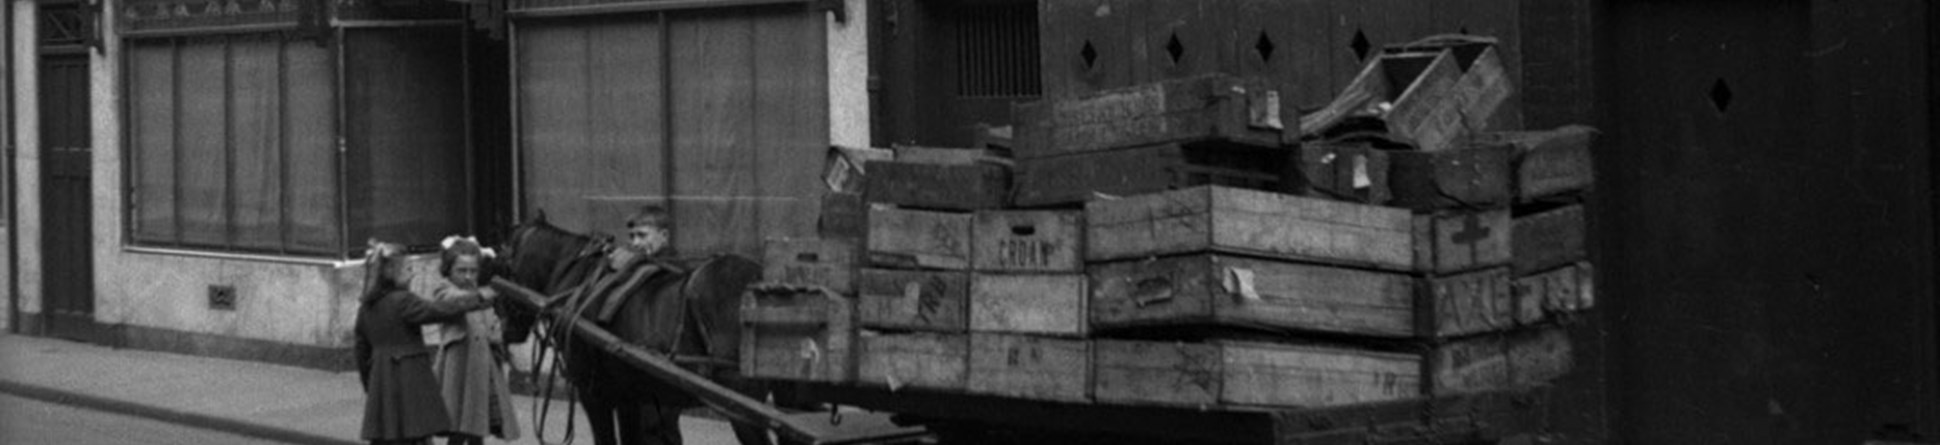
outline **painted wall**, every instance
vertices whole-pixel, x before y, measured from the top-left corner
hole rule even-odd
[[[14,79],[13,91],[16,113],[13,117],[17,149],[15,153],[16,175],[15,182],[19,220],[16,228],[20,252],[19,265],[19,309],[25,314],[39,314],[41,302],[40,222],[39,205],[39,129],[37,123],[38,95],[36,91],[38,68],[35,47],[37,27],[35,2],[28,0],[15,0],[11,2],[13,22],[10,27],[13,31]]]
[[[828,77],[829,131],[829,144],[856,147],[868,147],[870,136],[868,78],[869,59],[867,34],[868,12],[867,0],[844,0],[847,13],[847,22],[837,22],[833,14],[829,14],[827,26]]]

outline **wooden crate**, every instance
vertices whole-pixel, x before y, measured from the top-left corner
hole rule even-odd
[[[1513,327],[1510,281],[1506,267],[1443,277],[1419,278],[1397,273],[1268,260],[1217,254],[1201,254],[1097,264],[1088,268],[1092,328],[1098,330],[1152,326],[1191,326],[1200,325],[1261,326],[1307,331],[1386,337],[1445,337]]]
[[[1594,295],[1593,266],[1588,262],[1578,262],[1560,268],[1517,278],[1515,283],[1516,321],[1522,324],[1536,324],[1560,314],[1572,313],[1590,309],[1595,306]]]
[[[1019,160],[1013,204],[1018,206],[1035,207],[1084,203],[1100,195],[1123,196],[1157,192],[1200,185],[1216,185],[1288,192],[1302,191],[1295,150],[1289,148],[1247,149],[1191,147],[1178,144],[1155,145]]]
[[[1087,261],[1098,262],[1172,254],[1214,251],[1402,271],[1452,273],[1506,264],[1509,260],[1509,211],[1505,209],[1415,215],[1408,210],[1216,186],[1208,186],[1090,203],[1086,205]]]
[[[1507,337],[1506,353],[1509,363],[1508,385],[1515,387],[1524,387],[1544,384],[1563,377],[1572,370],[1574,361],[1572,343],[1566,330],[1560,327],[1551,326],[1533,330],[1513,333]]]
[[[970,334],[968,392],[1026,399],[1074,402],[1090,401],[1092,357],[1089,340],[1056,338],[979,332]]]
[[[923,333],[887,333],[863,330],[858,333],[858,384],[887,387],[892,390],[915,389],[950,391],[961,391],[967,386],[969,338],[967,334]]]
[[[1514,265],[1517,275],[1527,275],[1587,259],[1587,226],[1583,205],[1575,204],[1514,217]]]
[[[859,265],[856,259],[860,247],[852,241],[831,239],[801,238],[775,238],[765,241],[763,280],[767,282],[806,286],[823,286],[841,294],[848,294],[854,291],[854,278]]]
[[[1390,152],[1361,143],[1316,142],[1302,145],[1300,166],[1308,189],[1307,195],[1368,204],[1383,204],[1393,200],[1393,191],[1389,188]]]
[[[898,161],[870,161],[864,185],[864,196],[868,202],[923,208],[959,210],[992,209],[1005,207],[1009,202],[1011,171],[1009,166],[992,163],[959,164]]]
[[[742,313],[742,344],[741,373],[746,376],[757,378],[838,383],[854,381],[855,374],[853,301],[838,295],[812,291],[778,292],[749,291],[743,298]]]
[[[1514,175],[1511,165],[1516,150],[1507,144],[1473,145],[1442,151],[1385,150],[1366,142],[1323,142],[1302,146],[1302,169],[1313,196],[1321,196],[1355,202],[1377,204],[1421,210],[1452,208],[1494,207],[1508,204],[1511,200]]]
[[[971,214],[876,207],[869,208],[867,252],[871,264],[890,267],[962,270],[969,268],[971,252]]]
[[[1321,407],[1412,398],[1427,394],[1453,394],[1505,387],[1509,379],[1508,360],[1498,337],[1485,337],[1440,345],[1417,353],[1375,351],[1336,346],[1292,345],[1229,341],[1198,343],[1160,342],[1100,339],[1094,341],[1094,397],[1100,402],[1141,405],[1186,406],[1228,405],[1280,407]]]
[[[859,193],[828,192],[823,195],[818,219],[817,233],[820,238],[828,239],[849,240],[859,245],[866,241],[868,228],[867,223],[868,206]]]
[[[859,323],[864,327],[950,332],[964,332],[968,327],[969,273],[958,271],[923,271],[876,269],[862,269],[858,284]]]
[[[1085,275],[1077,273],[1063,274],[1015,274],[973,273],[971,277],[970,330],[978,332],[1022,333],[1053,335],[1083,336],[1088,332],[1086,280]]]
[[[868,162],[893,160],[894,154],[891,150],[876,148],[831,146],[826,155],[822,179],[829,191],[843,193],[861,193]]]
[[[1581,192],[1593,188],[1595,177],[1591,147],[1596,131],[1588,126],[1572,125],[1545,131],[1525,131],[1485,133],[1477,136],[1476,142],[1510,144],[1517,150],[1515,195],[1519,201],[1527,201],[1548,197]]]
[[[1512,87],[1495,49],[1493,39],[1430,39],[1391,47],[1371,59],[1348,86],[1327,107],[1301,117],[1298,130],[1303,134],[1327,134],[1336,126],[1354,117],[1371,116],[1379,119],[1394,139],[1410,142],[1423,151],[1438,151],[1454,148],[1474,130],[1486,130],[1496,111],[1512,93]]]
[[[1012,210],[1008,211],[978,211],[973,216],[973,269],[980,271],[1021,272],[1077,272],[1083,269],[1083,213],[1079,211],[1044,211]]]
[[[1260,79],[1244,79],[1223,75],[1205,75],[1100,91],[1078,96],[1053,97],[1016,106],[1016,156],[1023,159],[1164,143],[1216,141],[1261,147],[1280,147],[1293,116],[1281,116],[1280,94]]]

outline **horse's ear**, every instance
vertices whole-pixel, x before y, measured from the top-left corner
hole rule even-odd
[[[540,209],[535,209],[534,214],[532,218],[532,222],[537,223],[546,223],[548,222],[546,214],[543,208],[538,208]]]

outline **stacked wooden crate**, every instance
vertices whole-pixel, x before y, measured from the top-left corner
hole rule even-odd
[[[1294,122],[1281,116],[1276,93],[1258,81],[1213,74],[1020,105],[1013,155],[972,149],[862,150],[835,155],[818,241],[777,240],[770,245],[770,279],[826,290],[812,297],[748,299],[750,361],[783,366],[744,365],[755,377],[844,382],[901,391],[940,391],[1066,402],[1186,406],[1329,406],[1539,384],[1567,371],[1571,345],[1554,320],[1592,305],[1581,198],[1590,185],[1587,128],[1501,133],[1485,126],[1510,92],[1487,41],[1441,38],[1396,48],[1376,57],[1333,106]],[[779,330],[778,319],[811,320],[807,329]],[[851,324],[847,338],[833,332],[841,316]],[[841,369],[829,351],[846,353]]]

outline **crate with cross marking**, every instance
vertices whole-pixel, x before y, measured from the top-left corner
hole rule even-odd
[[[1505,264],[1510,261],[1510,216],[1509,209],[1444,211],[1422,214],[1403,209],[1216,186],[1201,187],[1092,202],[1086,204],[1087,261],[1098,262],[1210,251],[1407,272],[1456,273]]]

